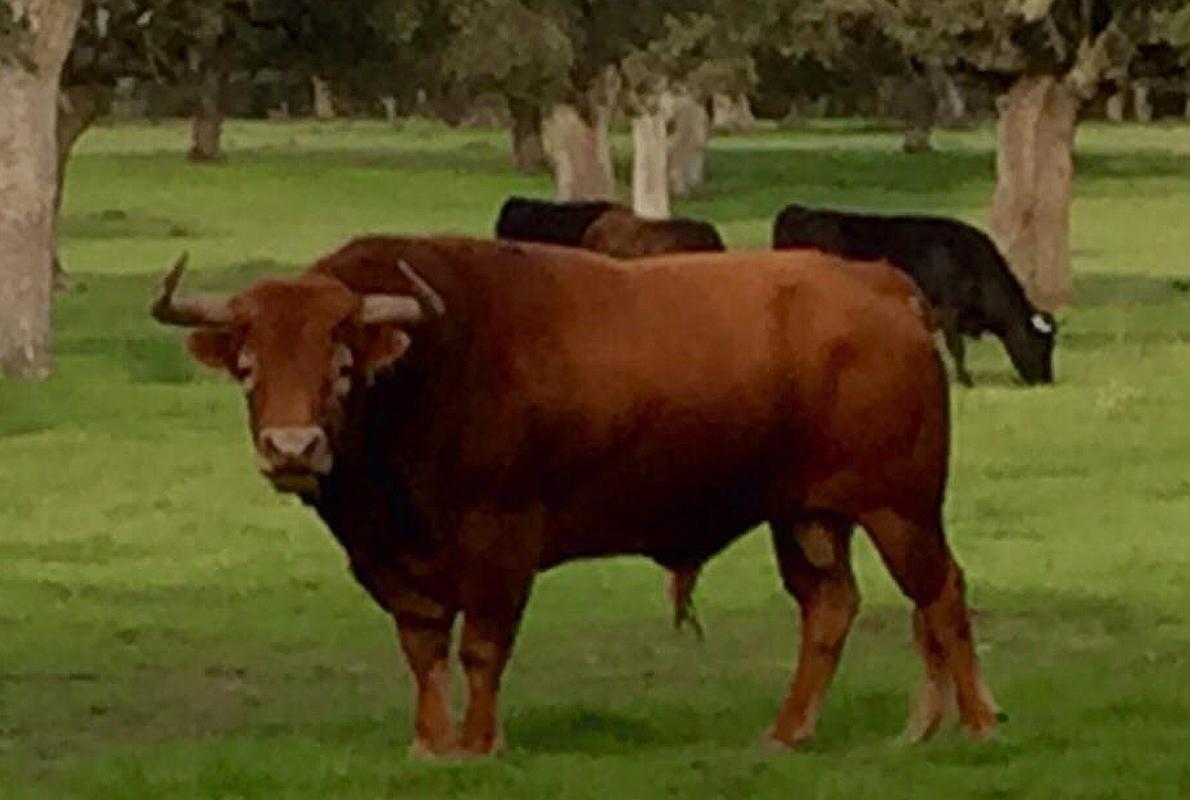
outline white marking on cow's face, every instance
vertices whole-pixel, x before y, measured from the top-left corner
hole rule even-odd
[[[246,348],[240,351],[237,360],[237,371],[240,382],[244,392],[249,395],[254,389],[257,381],[257,361],[253,352]]]
[[[1030,322],[1035,331],[1044,335],[1051,335],[1055,332],[1052,323],[1046,317],[1038,313],[1036,313],[1031,316]]]
[[[336,396],[342,398],[347,396],[350,392],[352,384],[352,371],[354,364],[354,357],[351,350],[345,345],[339,344],[335,351],[332,364],[334,375],[333,389]]]

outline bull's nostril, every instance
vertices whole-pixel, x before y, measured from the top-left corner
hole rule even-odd
[[[316,455],[321,449],[322,442],[323,438],[320,431],[318,435],[312,436],[302,451],[302,456],[306,458],[310,458]]]

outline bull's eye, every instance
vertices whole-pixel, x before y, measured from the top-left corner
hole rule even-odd
[[[336,349],[333,361],[334,378],[333,389],[337,396],[344,397],[350,392],[352,381],[352,371],[354,364],[354,357],[349,347],[340,344]]]
[[[241,350],[238,356],[236,365],[237,371],[237,376],[241,383],[243,390],[247,393],[251,393],[255,387],[257,378],[256,359],[254,354],[246,348]]]

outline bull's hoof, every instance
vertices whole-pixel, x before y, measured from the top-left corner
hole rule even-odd
[[[974,725],[964,724],[963,727],[967,736],[971,740],[977,742],[987,741],[993,739],[997,734],[998,728],[994,717]]]
[[[502,731],[498,729],[495,735],[490,737],[484,737],[470,741],[465,739],[457,745],[452,753],[457,758],[467,760],[483,760],[497,757],[504,750],[504,739]]]
[[[437,745],[419,738],[411,743],[408,750],[408,756],[411,760],[429,763],[448,761],[455,755],[456,749],[452,744],[444,745]]]
[[[776,755],[794,752],[805,748],[813,737],[809,735],[785,737],[777,734],[775,730],[771,728],[763,734],[760,740],[760,746],[763,752]]]

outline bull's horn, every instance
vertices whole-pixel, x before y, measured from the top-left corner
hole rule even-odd
[[[381,294],[368,295],[364,297],[361,312],[361,321],[365,324],[400,323],[414,323],[445,314],[446,306],[440,295],[403,260],[398,260],[398,267],[410,284],[412,296]]]
[[[442,297],[403,259],[398,261],[398,267],[410,283],[413,294],[419,301],[429,316],[443,316],[446,312],[446,306]]]
[[[204,327],[226,325],[233,322],[233,317],[227,297],[222,295],[194,295],[178,298],[174,295],[186,266],[188,254],[183,252],[160,282],[158,295],[151,307],[151,314],[158,321],[164,324],[188,327]]]
[[[427,316],[421,304],[416,298],[402,295],[373,294],[364,296],[359,320],[365,325],[371,325],[389,323],[414,323],[422,320]]]

